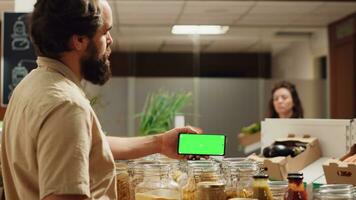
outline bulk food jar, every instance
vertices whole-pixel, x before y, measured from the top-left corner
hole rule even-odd
[[[188,178],[189,176],[187,183],[182,189],[182,199],[185,200],[195,200],[196,196],[197,189],[197,185],[201,182],[210,182],[218,184],[221,183],[225,184],[225,181],[222,176],[220,171],[220,167],[218,164],[214,163],[203,163],[199,162],[201,163],[193,163],[188,164]]]
[[[166,158],[162,158],[161,156],[161,158],[157,160],[160,164],[168,164],[170,167],[170,173],[169,173],[173,180],[178,183],[180,187],[184,186],[187,182],[188,177],[186,173],[182,170],[183,166],[182,161]]]
[[[253,176],[257,174],[259,171],[257,163],[253,161],[245,159],[239,159],[235,160],[231,160],[223,164],[223,169],[226,181],[226,194],[227,198],[251,198],[253,195],[253,190],[252,185],[254,180]]]
[[[225,191],[224,193],[225,188],[225,184],[216,182],[199,182],[197,185],[196,200],[226,200]]]
[[[143,181],[136,186],[135,193],[135,199],[138,200],[181,200],[180,193],[180,189],[177,183],[173,181],[173,180],[169,175],[170,169],[169,165],[165,164],[146,164],[144,166]]]
[[[342,184],[330,184],[328,185],[322,185],[321,187],[314,191],[314,200],[355,200],[356,198],[356,196],[354,188],[352,185]]]
[[[130,184],[130,177],[128,171],[128,166],[124,164],[120,164],[116,163],[116,171],[117,191],[118,199],[121,200],[131,200],[132,198],[132,193],[131,195],[132,190]]]
[[[284,200],[284,196],[288,188],[288,181],[269,181],[268,184],[274,200]]]
[[[135,198],[135,189],[137,185],[143,181],[144,169],[144,165],[149,164],[155,164],[158,162],[154,161],[152,161],[140,159],[138,160],[133,160],[129,161],[128,165],[130,178],[131,196],[132,199],[134,200]]]

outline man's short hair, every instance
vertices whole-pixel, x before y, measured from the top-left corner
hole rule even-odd
[[[74,35],[93,37],[98,29],[102,24],[102,18],[100,14],[100,9],[98,5],[98,0],[37,0],[32,14],[30,20],[30,35],[38,55],[54,58],[59,58],[60,54],[70,50],[69,43],[70,38]]]

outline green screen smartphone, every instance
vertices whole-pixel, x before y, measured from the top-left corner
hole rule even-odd
[[[180,133],[179,135],[178,146],[178,154],[185,155],[204,155],[217,156],[221,156],[225,155],[226,136],[221,134],[194,134]]]

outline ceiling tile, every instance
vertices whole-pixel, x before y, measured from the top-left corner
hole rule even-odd
[[[326,15],[328,16],[322,15],[306,15],[297,19],[290,23],[292,25],[306,25],[322,26],[326,26],[331,23],[336,21],[341,18],[339,15]]]
[[[236,20],[238,16],[236,15],[231,15],[215,16],[210,16],[208,15],[202,18],[203,17],[199,17],[199,15],[184,15],[178,20],[178,24],[212,24],[219,25],[231,25]]]
[[[236,24],[242,24],[247,25],[245,24],[254,25],[284,25],[288,24],[295,19],[299,17],[299,15],[295,15],[269,14],[249,14],[245,16],[237,21]]]
[[[309,13],[323,4],[322,2],[303,2],[305,1],[297,2],[296,1],[290,2],[280,2],[274,1],[276,2],[271,2],[259,1],[256,5],[249,13],[254,14],[302,14]]]
[[[233,14],[242,14],[246,12],[252,7],[253,3],[254,2],[223,1],[207,1],[203,3],[198,1],[188,1],[186,4],[182,13],[187,14],[196,13],[209,15],[213,14],[217,15],[220,14],[224,14],[228,13]]]
[[[175,23],[176,17],[174,16],[167,16],[163,17],[160,15],[138,15],[136,16],[130,16],[120,17],[119,20],[119,24],[130,25],[171,25]]]
[[[347,15],[356,12],[356,2],[353,3],[349,2],[337,2],[339,3],[333,2],[328,2],[321,6],[319,7],[313,11],[313,14],[320,15],[331,15],[329,14],[335,15],[339,14],[340,15]]]

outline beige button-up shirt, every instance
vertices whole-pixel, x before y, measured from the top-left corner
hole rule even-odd
[[[95,113],[81,88],[80,81],[71,70],[62,63],[56,60],[40,56],[37,60],[38,67],[30,72],[20,83],[13,92],[5,115],[1,145],[1,164],[6,198],[10,200],[35,200],[42,199],[50,194],[74,194],[85,195],[92,199],[116,199],[116,189],[114,159]]]

